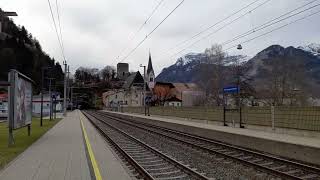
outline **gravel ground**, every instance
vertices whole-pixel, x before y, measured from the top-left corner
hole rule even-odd
[[[135,137],[175,159],[182,162],[184,164],[190,165],[191,168],[195,168],[199,172],[204,173],[208,177],[218,179],[274,179],[274,177],[258,171],[254,169],[232,161],[231,159],[227,159],[220,156],[216,155],[209,154],[192,148],[184,144],[178,143],[175,141],[170,140],[162,136],[156,135],[128,125],[112,120],[108,120],[107,122],[121,129],[131,135]]]
[[[101,126],[106,128],[104,128],[105,133],[117,143],[121,148],[128,149],[135,149],[139,151],[144,151],[144,148],[141,148],[140,145],[137,144],[133,142],[126,137],[122,135],[105,125],[101,123],[97,122],[96,122],[101,128]],[[167,169],[162,171],[157,170],[155,171],[148,171],[150,174],[150,172],[157,173],[161,173],[163,172],[165,174],[152,175],[156,178],[163,178],[172,177],[176,176],[176,177],[180,176],[184,174],[183,172],[179,171],[179,169],[171,165],[170,165],[165,161],[161,158],[154,155],[155,158],[151,160],[162,160],[164,164],[163,167],[167,167],[168,165],[171,167]],[[142,160],[141,158],[137,158],[136,161],[143,167],[146,165],[150,165],[155,164],[150,162]],[[147,152],[148,156],[146,157],[150,157],[149,155],[153,153],[151,153]],[[173,173],[167,173],[173,171],[178,171]],[[136,154],[134,153],[128,153],[131,155]],[[186,178],[192,180],[188,177],[184,178],[182,179],[186,179]],[[149,168],[151,167],[147,168],[145,169],[151,169]],[[156,167],[159,168],[159,166]]]

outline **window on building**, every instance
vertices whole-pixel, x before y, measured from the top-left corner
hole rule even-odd
[[[153,77],[150,77],[150,81],[153,82]]]
[[[117,99],[117,95],[115,95],[116,100]]]

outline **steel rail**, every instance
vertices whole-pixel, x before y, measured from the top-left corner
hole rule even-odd
[[[209,178],[205,176],[198,172],[197,172],[185,165],[176,160],[175,160],[168,156],[145,143],[129,134],[110,124],[101,119],[94,115],[95,114],[91,112],[91,114],[89,114],[101,122],[108,126],[124,135],[130,139],[136,142],[152,152],[163,158],[163,159],[177,167],[190,176],[200,180],[209,180]],[[99,113],[98,115],[100,115]]]
[[[97,124],[93,122],[92,117],[90,117],[90,115],[85,112],[82,111],[82,112],[96,129],[97,129],[104,138],[106,138],[106,139],[121,155],[123,157],[127,160],[129,164],[133,166],[140,176],[142,176],[143,179],[148,180],[154,180],[154,178],[141,166],[127,153],[115,142],[100,128]]]
[[[123,123],[130,124],[130,126],[134,126],[143,130],[163,136],[179,142],[187,144],[193,147],[207,151],[207,152],[216,153],[225,157],[230,158],[239,162],[245,163],[252,166],[256,167],[269,173],[275,174],[280,177],[292,179],[303,179],[301,177],[289,174],[285,172],[274,169],[254,163],[244,160],[240,158],[225,154],[215,150],[188,142],[183,140],[179,139],[157,132],[147,129],[137,125],[137,123],[149,127],[160,129],[169,132],[173,134],[177,134],[185,137],[192,138],[196,140],[200,140],[211,144],[215,144],[224,147],[248,153],[251,155],[259,156],[262,158],[283,163],[286,163],[301,169],[317,174],[320,172],[320,169],[316,167],[296,162],[281,158],[266,154],[230,145],[208,139],[202,137],[196,136],[165,128],[133,120],[136,123],[134,124],[124,120],[123,118],[115,117],[109,114],[101,113],[101,115],[120,121]]]

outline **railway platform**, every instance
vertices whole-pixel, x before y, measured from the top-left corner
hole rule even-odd
[[[99,133],[83,115],[80,111],[76,110],[76,111],[71,112],[62,120],[26,150],[4,168],[0,172],[0,180],[39,180],[62,179],[66,180],[73,179],[81,179],[85,180],[92,179],[132,179],[127,170],[117,158],[112,150]]]
[[[218,125],[187,121],[170,117],[146,116],[138,114],[124,113],[103,110],[106,112],[111,113],[116,116],[147,123],[158,126],[181,131],[187,133],[211,139],[233,145],[258,151],[273,155],[317,165],[320,165],[320,142],[318,138],[306,137],[268,132],[249,129],[236,128],[232,127],[227,127]]]

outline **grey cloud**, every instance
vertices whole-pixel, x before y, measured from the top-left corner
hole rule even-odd
[[[72,66],[76,67],[82,65],[103,66],[109,64],[114,64],[115,58],[123,48],[129,46],[128,52],[140,41],[144,38],[145,34],[153,29],[168,13],[172,9],[181,1],[179,0],[165,0],[163,6],[161,6],[152,19],[136,37],[132,42],[127,41],[129,34],[136,31],[146,18],[158,1],[142,0],[98,0],[84,1],[74,0],[60,1],[62,26],[67,58]],[[177,56],[173,58],[170,57],[158,58],[163,56],[163,50],[168,51],[168,48],[188,38],[203,28],[209,26],[247,4],[254,0],[237,1],[231,0],[203,0],[199,1],[191,0],[186,0],[183,5],[158,28],[151,37],[128,58],[132,70],[138,70],[138,64],[147,62],[149,47],[154,57],[154,67],[158,73],[163,67],[174,63]],[[31,33],[39,39],[45,51],[60,61],[61,57],[58,44],[55,37],[48,6],[46,1],[40,0],[27,1],[15,0],[1,0],[0,5],[3,9],[16,10],[20,16],[17,20],[18,24],[25,25]],[[320,25],[317,21],[320,16],[317,15],[247,44],[244,45],[244,49],[240,52],[235,49],[230,50],[230,54],[242,53],[251,56],[270,45],[275,44],[280,44],[285,46],[292,45],[296,46],[314,42],[320,42]],[[247,16],[216,34],[210,38],[202,41],[184,52],[201,52],[212,43],[218,42],[222,42],[250,29],[252,25],[256,26],[268,20],[305,3],[309,1],[293,0],[282,0],[280,1],[272,0],[262,7],[253,12],[251,16]],[[51,0],[52,4],[56,1]]]

